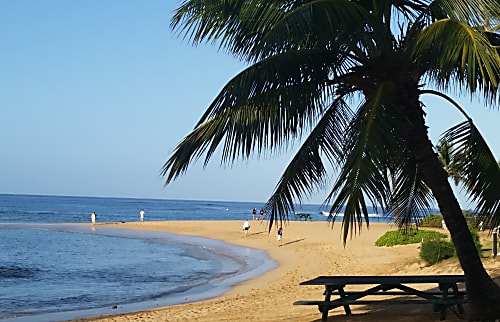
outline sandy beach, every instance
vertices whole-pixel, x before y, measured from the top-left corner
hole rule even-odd
[[[105,223],[98,226],[154,231],[159,231],[211,238],[221,240],[231,244],[265,250],[269,257],[279,263],[278,267],[260,276],[236,285],[226,293],[219,297],[199,302],[185,304],[128,314],[89,317],[72,321],[128,322],[137,321],[292,321],[321,321],[321,315],[316,306],[294,306],[293,301],[309,299],[322,300],[323,287],[307,286],[299,286],[300,282],[322,275],[403,275],[458,274],[463,273],[457,260],[451,260],[429,267],[421,267],[419,256],[418,245],[411,245],[392,247],[375,247],[374,242],[387,231],[395,229],[390,223],[371,223],[368,230],[364,224],[360,235],[357,231],[344,247],[340,234],[341,224],[336,222],[333,227],[323,222],[290,221],[284,224],[282,246],[277,240],[276,226],[268,233],[267,222],[252,221],[248,236],[244,234],[241,221],[163,221],[165,222]],[[353,315],[346,316],[343,309],[338,308],[329,312],[329,321],[387,321],[391,319],[399,321],[439,321],[439,313],[433,312],[431,305],[398,305],[352,306]],[[484,258],[484,264],[491,276],[500,276],[500,261],[492,258]],[[449,310],[445,321],[463,321],[463,317],[459,317]],[[484,238],[490,238],[483,231]]]

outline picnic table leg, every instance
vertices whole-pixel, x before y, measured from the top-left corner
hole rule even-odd
[[[440,288],[443,292],[442,298],[444,301],[444,303],[446,303],[446,301],[448,297],[448,291],[451,286],[452,285],[440,285]],[[448,307],[447,304],[443,304],[441,306],[440,320],[442,321],[446,319],[446,311]]]
[[[319,306],[320,313],[321,311],[322,313],[322,321],[327,321],[329,308],[328,306]],[[325,288],[325,302],[330,302],[331,296],[331,295],[333,288],[330,286],[326,285]]]
[[[453,292],[454,297],[457,299],[463,300],[463,295],[460,294],[458,288],[457,284],[454,283],[452,286]],[[465,313],[464,308],[462,303],[458,303],[457,306],[460,314],[464,314]]]
[[[344,289],[345,288],[341,287],[338,289],[339,293],[341,299],[345,299],[347,296],[344,291]],[[346,315],[351,315],[352,312],[351,311],[349,305],[345,305],[343,306],[346,313]]]

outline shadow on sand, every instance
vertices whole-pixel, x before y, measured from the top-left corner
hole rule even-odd
[[[305,240],[305,238],[301,238],[303,239],[300,239],[288,242],[281,245],[279,246],[284,246],[295,243]]]

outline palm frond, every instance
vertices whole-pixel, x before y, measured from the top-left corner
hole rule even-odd
[[[205,164],[207,163],[211,155],[225,135],[224,120],[222,116],[217,119],[213,119],[198,127],[185,137],[182,142],[178,144],[173,153],[163,166],[160,172],[161,176],[166,177],[165,186],[169,184],[170,182],[186,172],[190,164],[197,159],[209,148],[212,153],[207,153]]]
[[[468,88],[471,94],[480,90],[488,102],[495,102],[498,96],[498,84],[500,76],[500,57],[497,51],[492,45],[484,33],[461,22],[450,19],[442,19],[430,25],[420,33],[414,54],[418,59],[419,63],[426,66],[429,78],[435,81],[440,88],[444,88],[454,81]]]
[[[305,111],[309,108],[319,106],[319,102],[324,98],[323,94],[329,94],[325,89],[331,82],[332,75],[349,67],[349,63],[339,59],[336,50],[313,49],[313,50],[292,51],[276,55],[263,60],[247,68],[227,83],[209,107],[198,123],[199,124],[214,116],[221,111],[243,105],[266,106],[275,106],[282,109],[291,116],[294,112]],[[333,68],[342,68],[337,70]]]
[[[269,229],[271,229],[274,220],[282,220],[287,219],[288,214],[294,210],[294,203],[300,202],[304,196],[308,196],[319,187],[320,189],[326,181],[327,173],[320,154],[324,154],[332,164],[341,162],[344,158],[344,135],[348,125],[348,120],[351,119],[351,113],[348,107],[343,100],[339,99],[332,104],[304,142],[282,175],[276,188],[266,205],[266,209],[270,210],[270,222]]]
[[[220,47],[238,57],[249,62],[256,62],[267,57],[291,50],[319,48],[344,48],[345,52],[354,51],[359,55],[363,52],[358,50],[356,45],[362,42],[366,46],[384,46],[390,49],[391,39],[388,29],[383,27],[373,15],[372,7],[366,8],[356,2],[345,0],[319,0],[307,2],[295,1],[228,0],[223,1],[217,0],[190,0],[184,2],[176,11],[171,22],[171,28],[184,37],[196,44],[203,42],[217,42]],[[370,32],[377,27],[378,33]]]
[[[357,49],[355,45],[364,39],[369,25],[378,23],[370,12],[355,2],[344,0],[319,0],[307,2],[292,8],[278,19],[273,15],[269,17],[261,17],[264,24],[273,25],[262,35],[261,46],[253,46],[250,55],[256,59],[263,58],[273,54],[293,49],[314,48],[350,48],[346,51]],[[379,37],[378,42],[382,43],[388,37]]]
[[[331,56],[320,50],[285,53],[271,57],[249,67],[232,79],[222,90],[209,107],[192,132],[178,145],[170,158],[164,165],[161,172],[164,177],[168,173],[166,184],[187,170],[188,165],[206,152],[205,166],[219,145],[224,141],[222,162],[234,162],[238,157],[247,158],[253,153],[261,153],[269,149],[275,149],[285,145],[291,140],[299,138],[303,130],[311,128],[324,111],[324,105],[329,92],[331,70],[329,64],[336,64],[327,59],[336,59],[335,55]]]
[[[221,37],[227,32],[236,27],[240,24],[238,17],[241,10],[246,1],[242,0],[214,1],[196,0],[185,0],[174,13],[170,25],[173,30],[177,30],[178,34],[181,35],[196,44],[206,41],[211,41],[213,42]]]
[[[382,83],[365,103],[361,106],[346,135],[347,139],[345,149],[346,159],[342,170],[328,197],[327,202],[333,201],[330,212],[335,215],[340,213],[345,205],[343,221],[343,237],[345,243],[349,230],[353,233],[360,229],[363,219],[369,224],[369,219],[366,207],[366,200],[370,201],[372,205],[380,205],[385,208],[390,197],[390,183],[386,172],[391,162],[399,158],[399,151],[404,145],[401,141],[401,137],[398,128],[399,121],[396,116],[393,105],[387,92],[388,88]]]
[[[466,23],[472,26],[482,26],[488,23],[490,19],[493,20],[497,20],[500,15],[500,3],[496,0],[466,1],[433,0],[432,7],[434,10],[438,10],[449,18]]]
[[[481,216],[483,221],[493,227],[500,225],[500,167],[479,131],[470,119],[448,130],[443,136],[453,147],[453,165],[461,175],[465,192],[468,194],[470,200],[476,204],[476,210]]]
[[[391,199],[391,203],[387,211],[387,215],[394,217],[395,223],[399,228],[406,229],[411,228],[413,223],[417,223],[424,217],[424,211],[430,211],[433,201],[433,197],[429,188],[425,183],[423,176],[419,168],[417,162],[406,153],[407,157],[397,168],[396,173],[394,173],[396,185],[392,187],[393,193]]]

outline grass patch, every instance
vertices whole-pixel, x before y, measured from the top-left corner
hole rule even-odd
[[[413,244],[421,243],[420,254],[421,258],[430,265],[432,265],[442,260],[454,257],[456,257],[455,249],[453,243],[448,240],[448,235],[434,230],[424,230],[411,229],[407,230],[402,230],[388,231],[378,239],[375,243],[376,246],[390,246]],[[478,232],[472,225],[468,225],[476,247],[480,256],[482,255],[482,249]]]
[[[410,229],[408,230],[404,230],[388,231],[378,239],[375,243],[376,246],[391,246],[411,244],[420,243],[422,239],[427,240],[437,240],[442,239],[447,237],[447,235],[440,232],[425,230]]]

